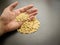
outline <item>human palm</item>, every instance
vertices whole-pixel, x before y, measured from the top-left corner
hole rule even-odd
[[[10,5],[6,8],[4,10],[1,16],[3,24],[4,24],[4,30],[2,31],[7,32],[14,30],[18,28],[22,25],[23,22],[22,21],[18,22],[15,21],[16,15],[17,17],[20,13],[24,13],[25,12],[29,14],[29,19],[30,19],[34,18],[37,13],[37,9],[35,8],[33,8],[35,7],[31,4],[27,6],[25,6],[21,8],[15,10],[13,9],[17,6],[18,2],[14,2],[14,3]]]

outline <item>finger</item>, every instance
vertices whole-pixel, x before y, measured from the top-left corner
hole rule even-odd
[[[25,6],[19,9],[22,13],[23,12],[27,11],[27,10],[32,8],[33,6],[33,4],[29,4],[31,5]]]
[[[18,2],[17,1],[13,3],[9,6],[8,6],[10,10],[12,10],[17,6]]]
[[[29,22],[30,21],[36,16],[30,16],[32,17],[28,18]]]
[[[9,23],[6,27],[7,27],[6,32],[12,31],[18,29],[22,24],[22,22],[19,22],[13,21]]]
[[[30,17],[33,16],[37,15],[39,13],[37,12],[33,12],[35,13],[31,13],[30,16]]]
[[[37,8],[32,8],[34,9],[30,9],[26,11],[29,15],[30,14],[33,13],[37,11]]]

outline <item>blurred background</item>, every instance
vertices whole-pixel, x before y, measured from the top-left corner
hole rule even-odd
[[[0,45],[60,45],[60,0],[0,0],[0,15],[1,15],[4,9],[5,8],[12,3],[16,1],[20,2],[19,3],[15,9],[20,8],[24,6],[32,3],[32,5],[33,3],[35,7],[38,8],[38,12],[37,17],[41,24],[40,23],[40,27],[37,32],[30,34],[24,35],[26,34],[21,34],[15,31],[7,33],[4,35],[0,37]]]

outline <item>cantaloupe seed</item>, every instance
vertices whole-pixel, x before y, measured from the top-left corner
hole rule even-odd
[[[17,29],[17,31],[23,34],[29,34],[37,31],[40,26],[40,22],[36,19],[38,18],[34,18],[34,19],[30,21],[28,20],[29,16],[29,15],[25,13],[22,13],[16,17],[16,20],[19,21],[25,21],[20,28],[21,29]]]

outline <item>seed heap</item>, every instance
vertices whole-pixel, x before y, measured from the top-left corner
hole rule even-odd
[[[16,30],[19,32],[23,34],[29,34],[37,31],[40,25],[40,23],[35,17],[34,19],[30,21],[28,20],[29,16],[29,15],[25,13],[22,13],[16,17],[16,21],[24,21],[24,22],[20,28]]]
[[[16,17],[16,21],[26,21],[29,17],[29,15],[25,13],[22,13]]]

